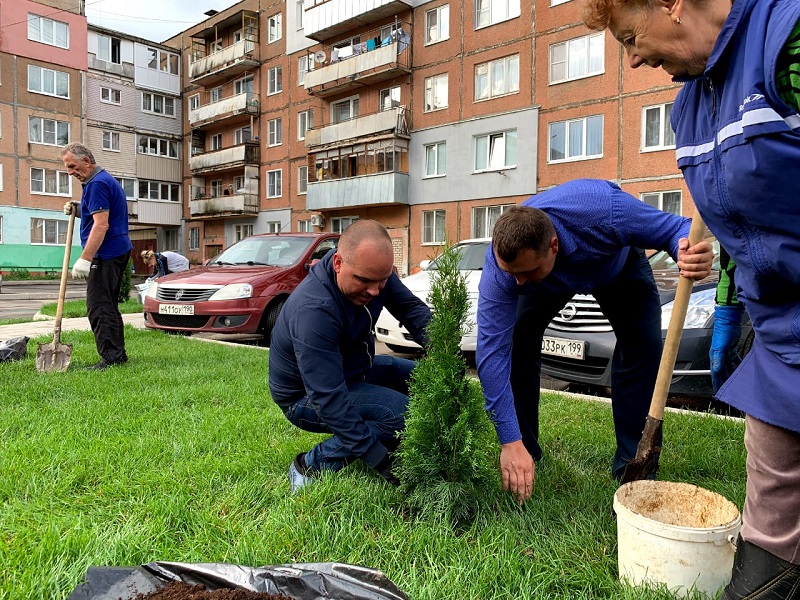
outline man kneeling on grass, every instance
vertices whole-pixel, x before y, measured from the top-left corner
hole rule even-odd
[[[390,481],[395,482],[391,473],[392,455],[398,444],[397,433],[403,429],[408,397],[408,380],[415,363],[409,360],[375,354],[373,331],[375,322],[384,307],[408,329],[419,344],[426,345],[425,329],[430,319],[429,308],[405,287],[393,271],[393,248],[387,230],[376,221],[359,220],[348,227],[341,236],[338,247],[312,267],[308,275],[289,297],[272,332],[269,356],[269,385],[272,397],[293,424],[306,431],[334,434],[307,452],[298,454],[289,467],[289,477],[292,493],[312,482],[314,476],[324,471],[338,471],[355,458],[360,458]]]

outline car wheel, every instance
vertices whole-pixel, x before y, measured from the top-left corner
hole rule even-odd
[[[286,300],[281,299],[270,304],[262,317],[261,324],[259,328],[259,333],[263,336],[258,345],[267,346],[270,344],[271,336],[272,331],[277,321],[280,312]]]

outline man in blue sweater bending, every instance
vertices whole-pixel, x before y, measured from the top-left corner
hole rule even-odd
[[[375,354],[373,333],[376,320],[384,307],[407,328],[417,342],[424,346],[427,340],[425,330],[431,316],[428,307],[405,287],[393,271],[394,254],[388,231],[376,221],[358,220],[345,230],[337,248],[312,267],[309,274],[290,296],[283,308],[273,329],[269,357],[269,385],[272,397],[293,424],[306,431],[334,434],[307,452],[297,455],[290,466],[289,477],[292,493],[314,481],[314,476],[324,471],[338,471],[355,458],[360,458],[392,483],[392,453],[398,446],[397,433],[403,429],[408,397],[408,380],[415,363],[409,360]]]
[[[504,490],[511,491],[521,504],[531,496],[535,474],[535,462],[541,459],[538,418],[542,340],[545,328],[575,293],[593,294],[616,334],[617,342],[612,362],[612,403],[617,445],[611,472],[620,480],[627,464],[635,455],[651,399],[661,355],[661,305],[653,274],[643,249],[666,250],[676,259],[682,275],[697,280],[709,275],[713,256],[711,245],[704,241],[690,248],[687,237],[691,220],[657,210],[626,193],[609,181],[584,179],[568,182],[532,197],[497,219],[479,287],[477,364],[487,406],[502,446],[500,464]]]

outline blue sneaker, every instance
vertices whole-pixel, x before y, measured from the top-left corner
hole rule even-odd
[[[308,470],[305,464],[305,453],[299,453],[289,466],[288,476],[290,484],[290,491],[294,494],[306,485],[310,485],[314,483],[314,479],[308,474]]]

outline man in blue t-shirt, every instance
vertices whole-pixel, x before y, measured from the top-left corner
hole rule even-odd
[[[711,245],[706,240],[690,248],[688,243],[689,219],[658,210],[624,192],[609,181],[586,179],[571,181],[534,196],[503,214],[495,225],[479,286],[477,364],[488,410],[502,446],[500,464],[504,489],[512,492],[521,503],[532,494],[536,460],[540,459],[538,416],[542,340],[545,328],[575,293],[593,294],[616,334],[617,342],[612,362],[612,406],[617,445],[611,472],[620,480],[628,463],[635,455],[649,408],[661,354],[661,304],[651,269],[643,249],[667,250],[677,261],[682,275],[697,280],[709,275],[713,256]]]
[[[62,148],[60,155],[69,175],[76,177],[81,182],[83,189],[80,205],[69,201],[64,207],[64,212],[68,215],[75,211],[76,216],[81,217],[80,234],[83,251],[73,266],[72,277],[87,279],[87,313],[101,360],[88,369],[103,370],[110,366],[125,363],[128,359],[125,349],[124,324],[118,306],[118,300],[124,271],[128,266],[132,245],[129,235],[127,201],[124,191],[116,179],[96,164],[93,154],[87,147],[79,143],[72,143]]]

